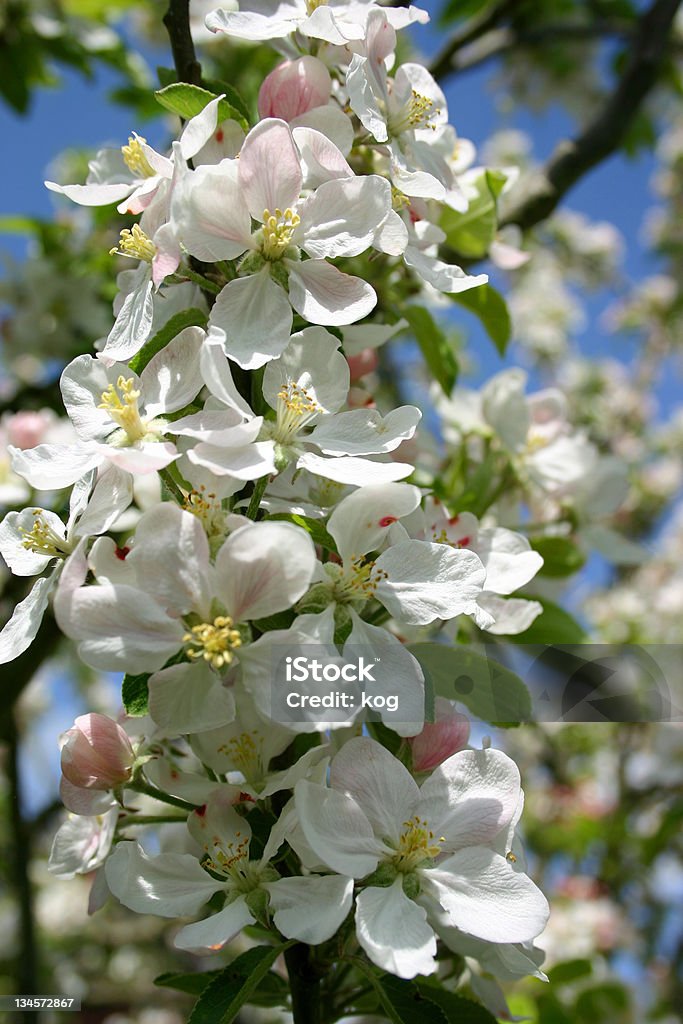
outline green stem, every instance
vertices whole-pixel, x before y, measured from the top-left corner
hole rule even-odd
[[[321,977],[311,964],[310,953],[310,947],[302,943],[297,943],[285,951],[284,956],[289,976],[294,1024],[322,1024],[321,1003]]]
[[[254,487],[246,514],[249,519],[256,520],[259,511],[261,499],[265,491],[269,478],[265,476],[254,482]]]
[[[157,800],[190,812],[196,810],[198,805],[191,803],[180,798],[174,797],[164,792],[153,785],[140,779],[136,779],[131,783],[126,785],[126,788],[142,794],[150,796]]]
[[[131,814],[121,817],[117,824],[118,828],[125,828],[140,825],[152,825],[156,824],[180,822],[184,823],[188,820],[186,816],[176,815],[139,815]]]
[[[204,290],[218,296],[222,289],[221,286],[188,267],[185,265],[180,268],[176,276],[188,279],[200,286]]]

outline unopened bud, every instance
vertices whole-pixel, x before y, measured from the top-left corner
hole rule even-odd
[[[351,381],[354,382],[377,369],[379,360],[377,350],[372,348],[366,348],[354,355],[348,356],[347,359],[349,365]]]
[[[258,102],[258,110],[261,118],[273,117],[280,118],[288,122],[314,108],[327,104],[331,89],[331,80],[328,70],[320,60],[311,56],[305,56],[292,61],[285,61],[273,70],[264,80],[259,91]]]
[[[452,704],[444,698],[436,698],[435,705],[436,719],[434,723],[426,723],[421,733],[408,740],[412,750],[413,762],[413,769],[418,772],[432,770],[454,754],[466,746],[469,736],[470,726],[468,718],[455,710]]]
[[[66,733],[61,753],[61,766],[64,777],[74,786],[101,790],[109,790],[127,781],[130,777],[135,758],[135,754],[127,734],[115,721],[102,714],[90,713],[76,719],[73,728]]]

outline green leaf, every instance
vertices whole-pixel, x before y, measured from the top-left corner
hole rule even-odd
[[[213,981],[204,989],[189,1018],[188,1024],[230,1024],[270,970],[275,960],[294,942],[290,941],[273,947],[261,946],[251,949],[241,955],[217,975]]]
[[[241,115],[248,126],[251,119],[251,115],[247,103],[235,87],[228,83],[222,80],[212,79],[205,79],[205,83],[210,90],[216,95],[225,94],[227,100],[236,111]]]
[[[538,574],[552,577],[565,577],[577,572],[585,563],[585,556],[573,540],[566,537],[551,536],[530,538],[530,545],[544,558],[544,564]]]
[[[463,703],[476,718],[498,725],[515,725],[530,719],[532,707],[531,698],[527,687],[519,676],[495,660],[476,652],[464,645],[458,646],[436,643],[418,643],[407,646],[410,653],[418,660],[436,695]]]
[[[175,70],[161,66],[157,66],[157,77],[162,88],[168,86],[177,82],[177,74]]]
[[[153,337],[148,340],[142,348],[129,362],[130,368],[136,373],[140,374],[154,356],[159,352],[183,330],[188,327],[195,326],[205,328],[207,323],[207,315],[198,308],[190,308],[173,315]]]
[[[445,206],[439,225],[446,234],[447,244],[461,256],[471,259],[479,259],[486,255],[495,236],[498,224],[497,215],[497,199],[507,179],[504,172],[497,170],[485,170],[473,184],[477,194],[470,199],[467,211],[460,213]]]
[[[154,985],[161,987],[166,987],[194,995],[198,995],[220,974],[220,970],[215,970],[208,972],[181,973],[171,972],[163,973],[154,979]]]
[[[148,687],[149,673],[136,675],[125,674],[122,683],[122,702],[127,714],[133,717],[142,717],[148,713]]]
[[[187,121],[201,112],[218,95],[200,87],[184,83],[173,83],[155,92],[155,97],[161,106]],[[233,119],[239,123],[244,130],[248,131],[249,126],[248,121],[241,112],[226,99],[222,99],[219,105],[218,114],[218,124],[228,119]]]
[[[417,979],[415,983],[421,995],[436,1005],[444,1014],[449,1024],[496,1024],[496,1018],[481,1005],[471,1000],[442,988],[433,982]]]
[[[507,641],[522,644],[578,644],[586,642],[587,634],[583,628],[569,612],[547,599],[526,594],[526,599],[538,601],[543,607],[543,611],[535,620],[527,630],[522,633],[506,637]]]
[[[386,1014],[392,1024],[448,1024],[447,1018],[434,1002],[423,997],[415,983],[401,979],[389,974],[378,976],[372,967],[356,962],[359,971],[365,975],[375,991]]]
[[[501,356],[505,354],[511,335],[511,322],[506,303],[500,293],[490,285],[486,284],[460,293],[454,293],[449,296],[451,300],[468,309],[478,317]]]
[[[560,963],[548,970],[548,978],[552,985],[562,985],[571,983],[592,973],[592,965],[589,959],[575,959]]]
[[[12,234],[32,234],[40,229],[40,222],[35,218],[18,215],[6,215],[0,217],[0,232]]]
[[[329,551],[337,552],[336,544],[332,536],[328,532],[321,521],[296,514],[284,513],[278,513],[269,517],[270,521],[276,520],[288,522],[298,526],[306,531],[311,537],[314,543],[319,545]]]
[[[441,387],[446,396],[449,396],[457,380],[459,367],[453,349],[446,336],[428,311],[424,307],[412,306],[404,309],[403,314],[408,322],[417,341],[428,368]]]
[[[575,1014],[573,1018],[577,1024],[593,1024],[597,1021],[608,1021],[612,1024],[627,1024],[632,1020],[629,994],[623,985],[615,981],[608,981],[592,988],[582,991],[578,997],[575,1006]]]

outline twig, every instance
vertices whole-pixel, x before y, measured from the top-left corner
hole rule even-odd
[[[173,57],[177,74],[179,81],[199,86],[202,82],[201,67],[197,59],[190,29],[189,10],[189,0],[170,0],[169,7],[163,19],[164,24],[168,33]]]
[[[432,62],[429,69],[434,78],[441,79],[456,70],[455,61],[458,52],[484,35],[490,30],[496,27],[504,18],[513,13],[516,7],[520,6],[520,0],[502,0],[470,19],[458,32],[454,33]]]

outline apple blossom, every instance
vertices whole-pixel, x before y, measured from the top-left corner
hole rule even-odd
[[[297,815],[304,837],[316,855],[331,868],[360,880],[364,888],[356,898],[356,934],[368,957],[380,967],[405,978],[436,971],[436,935],[444,928],[453,928],[490,943],[513,943],[530,941],[542,931],[548,916],[547,902],[531,880],[494,849],[497,836],[506,832],[520,801],[519,774],[513,762],[499,750],[461,751],[448,759],[419,787],[401,763],[379,744],[365,736],[350,740],[332,761],[329,788],[302,779],[295,788]]]
[[[222,892],[227,896],[225,908],[203,921],[185,926],[175,938],[175,945],[182,949],[201,951],[219,951],[245,927],[266,914],[284,935],[315,945],[330,938],[345,918],[351,906],[353,885],[352,878],[326,874],[282,878],[269,863],[283,841],[283,830],[278,825],[274,827],[259,859],[250,859],[251,829],[248,818],[243,817],[220,795],[214,794],[207,804],[190,815],[187,828],[202,848],[210,875],[192,855],[168,853],[149,858],[136,843],[120,843],[107,861],[105,870],[109,888],[123,904],[140,913],[152,913],[168,917],[197,913],[212,894]]]

